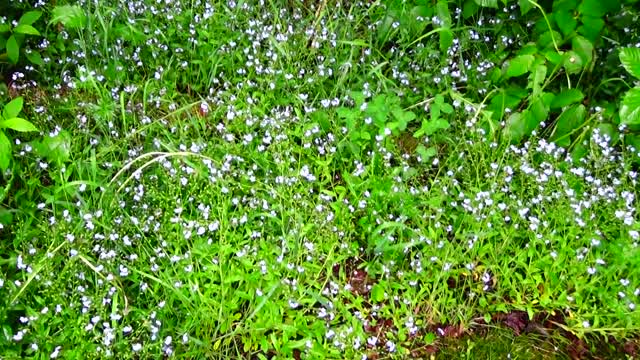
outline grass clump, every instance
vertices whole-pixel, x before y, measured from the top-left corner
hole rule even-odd
[[[535,3],[476,1],[415,4],[408,2],[186,1],[158,2],[141,0],[15,5],[12,16],[37,6],[42,12],[40,42],[25,38],[19,51],[42,54],[39,66],[9,60],[3,68],[6,84],[3,99],[24,98],[24,114],[38,131],[25,133],[6,130],[12,146],[3,172],[0,211],[0,356],[7,358],[160,358],[308,358],[545,357],[632,356],[638,331],[639,255],[637,126],[628,107],[634,91],[617,63],[603,54],[625,45],[633,49],[638,29],[605,25],[595,34],[586,27],[599,19],[638,17],[637,11],[624,1],[598,9],[590,0],[579,3],[574,28],[563,26],[564,2]],[[633,50],[623,60],[629,71]]]

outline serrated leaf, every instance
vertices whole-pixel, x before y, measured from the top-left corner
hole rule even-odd
[[[86,15],[81,7],[76,5],[64,5],[60,6],[57,6],[52,10],[50,24],[55,24],[60,23],[66,27],[74,29],[80,29],[84,27],[86,23]]]
[[[19,25],[31,25],[34,23],[41,17],[42,13],[41,11],[31,11],[24,13],[20,18],[18,22]]]
[[[579,90],[574,88],[575,89],[568,89],[564,90],[558,94],[556,96],[551,103],[551,108],[560,108],[576,103],[580,102],[584,98],[584,94]]]
[[[0,122],[0,128],[9,129],[16,131],[23,132],[28,132],[39,131],[31,122],[21,118],[15,117],[14,118],[10,118]]]
[[[628,72],[633,76],[640,79],[640,48],[630,47],[628,48],[623,48],[620,52],[619,57],[621,62],[623,66],[626,70]]]
[[[18,62],[19,58],[19,46],[16,39],[14,35],[11,35],[8,39],[6,45],[7,56],[11,63],[15,64]]]
[[[475,0],[476,4],[477,4],[482,7],[498,8],[498,4],[497,0]]]
[[[529,71],[535,59],[534,55],[521,55],[509,60],[508,65],[505,76],[507,79],[513,77],[521,76]]]
[[[22,97],[17,97],[5,105],[4,109],[3,110],[3,117],[6,119],[17,117],[22,110],[24,101]]]
[[[14,32],[17,33],[28,35],[34,35],[38,36],[40,35],[39,31],[32,26],[25,24],[21,24],[23,25],[19,25],[14,28]]]
[[[622,101],[619,114],[621,123],[629,125],[636,125],[640,124],[640,87],[635,87],[627,92],[624,97]]]
[[[5,171],[8,169],[12,155],[11,148],[11,143],[7,137],[4,133],[0,131],[0,170]]]

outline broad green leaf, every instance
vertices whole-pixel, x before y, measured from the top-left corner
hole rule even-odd
[[[526,121],[526,115],[522,115],[528,111],[526,110],[522,113],[516,112],[512,114],[507,118],[504,130],[504,132],[508,139],[513,143],[518,143],[524,138],[526,131],[525,127],[526,127],[525,121]]]
[[[439,20],[442,22],[442,26],[447,28],[451,27],[452,23],[448,2],[445,0],[439,0],[436,5],[436,14]]]
[[[378,283],[371,288],[371,297],[372,301],[378,303],[384,301],[385,298],[384,293],[384,287],[379,283]]]
[[[11,63],[15,64],[18,62],[19,58],[19,46],[16,39],[14,35],[11,35],[7,41],[6,46],[7,56]]]
[[[41,11],[31,11],[24,13],[20,18],[18,22],[19,25],[31,25],[34,23],[41,17],[42,13]]]
[[[530,11],[533,7],[533,6],[529,0],[518,0],[519,5],[520,9],[521,15],[524,15]]]
[[[640,124],[640,87],[635,87],[627,92],[624,97],[622,101],[619,114],[620,114],[620,120],[622,124],[632,125],[636,125]]]
[[[574,88],[575,89],[568,89],[564,90],[557,95],[551,103],[551,108],[561,108],[582,101],[585,95],[579,90]]]
[[[14,28],[14,32],[17,33],[28,35],[34,35],[38,36],[40,35],[39,31],[32,26],[31,25],[21,24],[23,25],[19,25]]]
[[[441,31],[440,32],[439,37],[439,41],[440,49],[442,52],[446,52],[453,43],[454,37],[452,31],[449,29],[445,29]]]
[[[430,19],[433,15],[433,7],[428,6],[424,5],[419,5],[413,7],[410,12],[409,18],[410,22],[410,27],[416,37],[422,35],[424,29],[428,26],[428,22],[423,20],[418,20],[419,16],[423,19]]]
[[[508,65],[505,76],[506,79],[513,77],[521,76],[529,71],[535,59],[534,55],[520,55],[508,61]]]
[[[35,51],[31,51],[31,52],[25,54],[27,58],[31,63],[35,65],[42,66],[44,65],[44,62],[42,57],[39,52]]]
[[[23,132],[29,132],[38,131],[38,129],[30,122],[24,119],[16,117],[13,117],[0,122],[0,128],[9,129],[16,131]]]
[[[0,34],[3,33],[10,32],[11,30],[11,26],[8,24],[0,24]]]
[[[11,143],[7,137],[4,132],[0,131],[0,168],[3,172],[7,170],[12,156],[11,147]]]
[[[609,123],[601,123],[596,127],[599,131],[601,135],[606,135],[610,140],[610,144],[614,144],[615,145],[620,139],[620,134],[615,128],[613,124]]]
[[[623,66],[626,70],[628,72],[633,76],[640,79],[640,48],[631,47],[627,48],[623,48],[620,52],[619,58]]]
[[[560,11],[554,12],[553,16],[558,27],[561,31],[566,38],[570,34],[575,30],[577,25],[577,21],[574,17],[570,10],[558,10]]]
[[[449,128],[450,126],[449,122],[440,118],[432,120],[423,120],[422,125],[420,129],[414,133],[414,137],[420,137],[424,135],[430,136],[439,130]]]
[[[71,137],[68,132],[63,130],[59,132],[59,134],[53,137],[47,136],[40,142],[34,142],[34,148],[38,156],[45,157],[52,162],[63,163],[70,159]]]
[[[555,31],[546,31],[539,36],[537,43],[539,47],[539,48],[544,49],[551,48],[555,48],[554,43],[554,39],[557,44],[561,43],[563,37],[562,36],[559,32]]]
[[[464,18],[467,19],[473,16],[478,12],[479,8],[478,4],[473,0],[466,0],[463,6],[463,13],[462,13]]]
[[[425,146],[423,145],[419,145],[416,149],[416,151],[420,157],[422,161],[427,161],[437,155],[437,149],[434,147],[425,148]]]
[[[559,53],[554,49],[549,49],[544,52],[545,59],[546,58],[551,64],[556,65],[562,62],[564,58],[563,54]]]
[[[538,127],[540,123],[546,120],[548,116],[550,108],[545,102],[546,102],[545,96],[541,96],[534,99],[529,107],[530,118],[526,125],[526,133],[530,134]]]
[[[590,41],[585,38],[581,36],[575,36],[572,40],[572,50],[578,54],[582,59],[584,66],[587,67],[592,62],[593,58],[593,53],[594,49],[593,45]]]
[[[582,35],[593,43],[597,41],[604,26],[604,21],[601,17],[583,16],[581,18],[582,24],[583,25],[579,26],[577,32]]]
[[[51,19],[48,24],[55,24],[60,23],[66,27],[73,29],[80,29],[84,27],[86,23],[86,15],[84,11],[80,6],[74,5],[63,5],[54,7],[51,13]]]
[[[5,105],[4,109],[3,110],[3,117],[6,119],[17,117],[22,110],[23,108],[23,102],[24,102],[22,97],[17,97]]]
[[[479,6],[484,7],[496,8],[498,7],[498,3],[497,0],[475,0],[475,1]]]
[[[580,5],[578,9],[580,13],[590,16],[599,17],[605,14],[606,10],[605,3],[607,1],[597,0],[583,0]]]
[[[537,97],[541,93],[542,89],[541,85],[544,81],[546,77],[547,72],[547,68],[544,64],[539,64],[533,68],[531,73],[528,78],[529,82],[527,88],[532,89],[532,97]]]
[[[566,108],[556,120],[554,131],[550,139],[560,146],[569,146],[571,143],[571,139],[569,135],[574,130],[581,126],[584,121],[586,113],[586,108],[581,104]]]
[[[566,71],[570,74],[578,74],[583,70],[584,64],[581,56],[574,51],[569,51],[565,54],[565,58],[563,64]]]

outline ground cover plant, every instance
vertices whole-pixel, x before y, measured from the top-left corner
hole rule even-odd
[[[640,319],[640,223],[637,218],[640,135],[640,12],[637,1],[560,0],[374,1],[232,1],[181,0],[21,1],[0,4],[0,171],[0,359],[99,358],[394,359],[417,358],[622,358],[636,356]]]

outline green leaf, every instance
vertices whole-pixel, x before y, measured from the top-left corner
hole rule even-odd
[[[566,89],[561,92],[555,97],[551,103],[551,108],[561,108],[582,101],[585,95],[579,90],[574,88],[575,89]]]
[[[28,53],[26,53],[27,60],[28,59],[32,64],[40,66],[44,66],[44,62],[42,57],[40,53],[36,51],[32,51]]]
[[[463,6],[463,13],[462,13],[464,18],[467,19],[473,16],[478,12],[479,8],[478,4],[473,0],[466,0]]]
[[[623,66],[626,70],[628,72],[633,76],[640,79],[640,48],[630,47],[628,48],[623,48],[620,52],[619,57],[621,62]]]
[[[15,64],[18,62],[19,56],[19,46],[16,39],[14,35],[11,35],[7,41],[6,45],[7,55],[11,63]]]
[[[565,58],[563,64],[566,71],[570,74],[578,74],[583,70],[584,64],[581,56],[574,51],[569,51],[565,53]]]
[[[441,31],[440,30],[439,38],[440,51],[445,52],[452,46],[454,38],[452,31],[449,29],[445,29]]]
[[[475,1],[479,6],[484,7],[496,8],[498,7],[498,3],[497,0],[475,0]]]
[[[449,122],[440,118],[432,120],[423,120],[422,125],[420,129],[414,133],[414,137],[418,138],[425,135],[430,136],[436,132],[441,129],[446,129],[450,127]]]
[[[619,114],[621,123],[629,125],[636,125],[640,124],[640,87],[635,87],[627,92],[624,97],[622,101]]]
[[[3,110],[3,117],[6,119],[17,117],[22,110],[23,108],[23,102],[24,102],[22,97],[18,97],[6,104]]]
[[[34,35],[38,36],[40,35],[39,31],[32,26],[25,24],[21,24],[23,25],[19,25],[14,28],[14,32],[17,33],[28,35]]]
[[[57,6],[52,10],[51,15],[51,19],[48,24],[55,24],[60,23],[66,27],[73,29],[80,29],[84,27],[86,23],[86,15],[81,7],[76,5],[64,5],[60,6]]]
[[[2,33],[6,33],[11,31],[11,26],[8,24],[0,24],[0,34]]]
[[[589,16],[600,17],[605,14],[606,10],[605,3],[607,1],[597,0],[583,0],[578,9],[580,13],[584,14]]]
[[[385,290],[384,292],[384,287],[379,283],[378,283],[371,288],[371,298],[373,302],[377,302],[378,303],[384,301],[385,297],[384,296]]]
[[[516,143],[521,141],[525,135],[526,132],[525,127],[525,116],[522,115],[528,111],[526,110],[522,113],[517,112],[510,115],[506,121],[504,131],[505,135],[509,138],[512,143]]]
[[[582,24],[577,31],[582,35],[593,43],[597,41],[603,28],[605,24],[603,19],[601,17],[583,16],[581,18]]]
[[[47,136],[40,142],[38,142],[34,148],[39,156],[45,157],[53,162],[64,163],[70,159],[71,137],[69,133],[63,130],[59,132],[59,134],[53,137]]]
[[[533,68],[531,73],[528,79],[529,81],[527,88],[532,89],[532,97],[537,97],[542,91],[541,85],[544,81],[546,77],[547,72],[547,68],[544,64],[539,64]]]
[[[565,37],[572,33],[576,29],[577,21],[569,10],[559,10],[553,14],[556,23],[558,27],[561,31]]]
[[[513,77],[521,76],[529,71],[535,59],[534,55],[520,55],[508,61],[508,65],[505,76],[506,79]]]
[[[439,0],[436,5],[436,14],[439,19],[442,23],[444,28],[445,27],[450,28],[452,24],[451,15],[450,15],[448,2],[445,0]]]
[[[434,147],[425,148],[425,146],[423,145],[419,145],[416,149],[416,151],[419,155],[422,161],[427,161],[437,155],[437,149]]]
[[[582,59],[584,66],[588,67],[591,63],[593,59],[593,53],[594,49],[593,45],[590,41],[585,38],[581,36],[577,36],[572,39],[572,47],[573,51],[577,53]]]
[[[566,108],[557,119],[551,139],[553,141],[560,146],[568,146],[572,143],[569,134],[583,124],[586,113],[586,108],[581,104]]]
[[[530,11],[533,7],[533,6],[529,0],[518,0],[518,2],[520,9],[521,15],[524,15]]]
[[[38,131],[38,129],[30,122],[24,119],[16,117],[13,117],[0,122],[0,128],[4,128],[13,130],[21,132],[29,132]]]
[[[18,22],[19,25],[31,25],[34,23],[41,17],[42,13],[41,11],[31,11],[24,13],[21,17]]]
[[[12,156],[11,147],[11,143],[7,137],[4,133],[0,131],[0,168],[3,172],[7,170]]]
[[[562,40],[562,36],[559,32],[555,31],[547,31],[545,32],[539,36],[537,43],[539,47],[539,48],[544,49],[552,47],[554,47],[554,41],[559,44]]]

